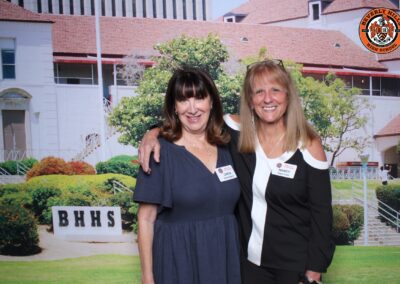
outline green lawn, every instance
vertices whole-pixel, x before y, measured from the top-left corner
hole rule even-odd
[[[104,255],[102,256],[95,256],[53,261],[32,261],[26,262],[4,261],[0,261],[0,283],[5,284],[12,283],[27,284],[38,283],[42,284],[51,283],[69,284],[88,283],[94,283],[98,284],[105,283],[109,284],[114,283],[140,283],[140,270],[138,257],[113,255]],[[400,247],[363,247],[341,246],[337,248],[333,262],[328,272],[324,277],[324,283],[383,283],[387,284],[396,283],[400,283]]]

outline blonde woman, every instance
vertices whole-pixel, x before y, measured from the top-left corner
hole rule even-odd
[[[237,205],[237,214],[241,239],[242,284],[278,284],[321,283],[321,273],[326,271],[332,259],[335,248],[331,236],[332,219],[331,192],[327,160],[318,136],[306,120],[301,105],[300,100],[290,74],[280,61],[266,60],[248,66],[243,87],[241,99],[240,117],[225,115],[226,128],[231,135],[230,150],[241,187],[241,197]],[[141,148],[142,167],[148,168],[145,160],[148,152],[155,147],[154,139],[149,134]],[[156,145],[155,154],[159,151]]]

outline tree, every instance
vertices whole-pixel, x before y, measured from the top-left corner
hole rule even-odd
[[[121,134],[119,141],[124,144],[130,144],[137,147],[140,139],[148,128],[162,120],[162,107],[168,81],[175,69],[184,66],[189,66],[201,68],[209,72],[216,84],[222,98],[223,107],[225,112],[232,113],[237,113],[239,104],[242,75],[228,75],[223,69],[222,64],[228,60],[228,53],[226,48],[217,36],[211,34],[204,38],[194,38],[182,36],[160,45],[153,47],[160,55],[152,58],[156,65],[145,70],[138,82],[137,95],[136,97],[123,98],[111,114],[109,120],[111,125],[115,126]],[[132,69],[137,70],[134,65]],[[132,64],[136,64],[134,60]]]
[[[325,150],[332,153],[330,164],[333,167],[335,159],[347,149],[351,148],[361,153],[370,142],[370,138],[359,136],[356,132],[364,127],[368,120],[368,113],[371,111],[372,107],[366,98],[359,96],[360,90],[356,88],[348,88],[343,81],[332,74],[328,74],[323,82],[317,81],[310,77],[297,77],[299,90],[301,96],[306,117],[307,117],[321,137],[323,146]]]

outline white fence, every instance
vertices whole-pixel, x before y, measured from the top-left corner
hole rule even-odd
[[[342,168],[340,169],[332,168],[330,170],[330,176],[331,180],[343,180],[362,179],[362,167],[350,167],[346,168]],[[367,179],[379,179],[379,168],[372,167],[368,167],[367,170]]]

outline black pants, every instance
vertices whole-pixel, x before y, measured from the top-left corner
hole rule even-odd
[[[261,267],[254,264],[245,259],[242,258],[241,265],[242,263],[242,284],[298,284],[305,272],[297,272],[277,269],[271,268]]]

